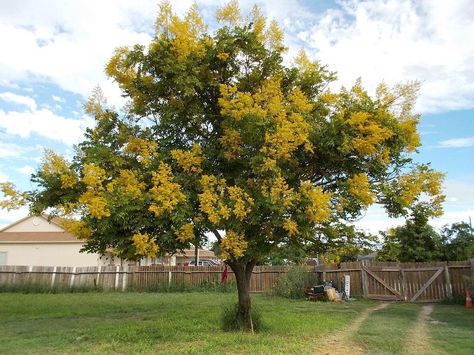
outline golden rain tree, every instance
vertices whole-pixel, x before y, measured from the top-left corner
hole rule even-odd
[[[34,214],[48,209],[54,214],[69,217],[66,227],[85,239],[85,251],[101,252],[112,247],[118,256],[130,259],[172,252],[202,242],[210,233],[217,239],[223,257],[235,274],[238,288],[239,317],[251,327],[249,285],[253,268],[273,250],[285,244],[321,243],[321,231],[357,217],[373,203],[383,204],[391,216],[405,215],[421,204],[433,215],[441,214],[441,175],[426,165],[413,164],[409,156],[421,145],[417,130],[419,117],[412,112],[418,83],[401,84],[391,88],[381,84],[374,97],[369,96],[359,81],[350,89],[333,92],[327,88],[336,75],[301,51],[289,66],[283,64],[283,35],[276,22],[267,20],[256,6],[247,17],[240,14],[238,2],[232,1],[217,11],[218,30],[208,31],[195,5],[183,17],[176,16],[168,2],[160,3],[154,37],[149,46],[118,47],[106,67],[106,74],[115,81],[129,100],[125,112],[119,113],[108,107],[100,90],[96,90],[85,105],[86,112],[95,117],[96,125],[88,130],[71,163],[53,152],[47,152],[40,168],[33,179],[38,187],[35,191],[18,194],[10,183],[3,186],[8,197],[1,203],[5,206],[29,202]]]

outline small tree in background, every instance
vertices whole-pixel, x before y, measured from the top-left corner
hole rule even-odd
[[[444,260],[456,260],[458,261],[467,260],[474,257],[474,230],[467,222],[460,222],[458,223],[454,223],[449,226],[447,225],[442,228],[441,232],[441,236],[444,246]]]
[[[253,267],[282,245],[330,243],[331,236],[321,240],[319,231],[357,217],[371,204],[382,203],[391,216],[405,215],[415,206],[423,205],[431,216],[441,214],[441,175],[426,165],[412,163],[410,156],[420,144],[417,128],[419,117],[412,113],[418,83],[400,84],[391,89],[381,84],[374,97],[369,96],[359,81],[350,89],[332,92],[327,88],[336,75],[301,51],[290,66],[283,65],[283,34],[275,21],[268,21],[255,6],[250,15],[244,19],[235,0],[216,12],[221,27],[212,33],[208,32],[195,5],[181,18],[174,14],[168,1],[161,3],[153,39],[149,45],[118,48],[106,67],[107,75],[116,81],[129,102],[124,113],[120,114],[106,105],[102,94],[96,90],[84,108],[95,118],[95,127],[89,128],[71,163],[52,152],[48,152],[33,180],[39,188],[29,193],[17,193],[11,184],[2,185],[8,198],[1,204],[12,207],[29,202],[34,214],[49,209],[51,214],[67,217],[66,228],[85,239],[85,251],[102,253],[112,248],[118,257],[131,259],[168,253],[200,243],[210,232],[218,240],[221,254],[236,276],[238,291],[238,314],[246,328],[251,328],[249,285]]]

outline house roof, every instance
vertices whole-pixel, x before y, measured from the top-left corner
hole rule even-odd
[[[33,243],[37,242],[50,243],[84,243],[82,241],[72,234],[67,232],[15,232],[1,233],[0,231],[0,243]]]
[[[199,249],[199,257],[200,259],[207,258],[216,258],[214,252],[202,249]],[[176,256],[178,256],[190,258],[194,258],[195,252],[195,250],[193,249],[187,249],[182,253],[177,253]]]
[[[58,217],[54,217],[50,219],[48,215],[46,214],[42,214],[36,217],[40,217],[49,222],[63,229],[65,229],[64,228],[61,222],[62,222],[62,218]],[[32,217],[35,217],[34,215],[27,215],[26,217],[22,218],[7,226],[1,229],[0,228],[0,233],[5,231]]]

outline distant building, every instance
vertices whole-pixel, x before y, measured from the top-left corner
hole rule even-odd
[[[91,253],[81,253],[80,250],[85,242],[65,230],[60,223],[60,219],[54,218],[49,222],[47,216],[28,216],[0,230],[0,265],[45,266],[94,266],[135,264],[135,262],[122,260],[114,256],[111,252],[107,252],[103,255]],[[174,255],[157,258],[145,258],[139,261],[139,265],[152,265],[156,264],[167,265],[184,265],[194,259],[194,249],[189,249]],[[209,259],[216,260],[215,254],[211,251],[199,249],[198,259]]]
[[[0,265],[46,266],[89,266],[110,265],[109,260],[105,257],[98,254],[82,253],[79,252],[84,243],[74,235],[68,232],[59,224],[59,220],[55,219],[50,221],[44,216],[28,216],[0,230]]]

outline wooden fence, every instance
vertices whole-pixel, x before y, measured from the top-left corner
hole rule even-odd
[[[474,276],[474,258],[470,261],[452,262],[414,263],[358,262],[343,263],[338,267],[334,265],[323,265],[315,267],[307,267],[307,272],[316,273],[320,281],[324,280],[333,281],[334,285],[340,289],[345,275],[350,275],[351,285],[351,295],[384,300],[404,300],[414,302],[435,302],[449,298],[463,296],[468,285],[467,279]],[[89,267],[56,267],[0,266],[0,288],[33,284],[48,288],[85,287],[122,291],[129,290],[143,291],[167,288],[206,287],[211,287],[219,284],[223,270],[223,266],[205,267],[165,266],[137,266],[129,267],[111,266]],[[265,292],[271,290],[280,276],[288,271],[288,266],[257,266],[252,273],[250,292]],[[228,281],[234,281],[234,276],[229,268]]]
[[[0,266],[0,288],[5,287],[34,285],[38,287],[59,288],[69,287],[84,288],[98,288],[108,290],[134,290],[138,291],[157,290],[165,288],[184,289],[188,287],[213,287],[220,284],[221,277],[224,266],[201,266],[197,267],[181,266],[157,266],[133,266],[129,267],[113,266],[85,267],[8,266]],[[256,266],[253,271],[250,292],[264,292],[272,289],[278,278],[289,269],[284,266]],[[228,274],[228,282],[235,282],[235,277],[229,267]],[[307,272],[314,272],[314,267],[310,267]]]
[[[418,263],[376,262],[353,262],[343,263],[338,267],[331,265],[317,266],[316,271],[320,279],[332,281],[337,288],[341,286],[345,275],[350,275],[351,285],[351,295],[360,296],[373,299],[388,300],[403,300],[413,302],[436,302],[455,297],[462,297],[469,286],[469,277],[474,277],[474,258],[469,261],[437,262]]]

